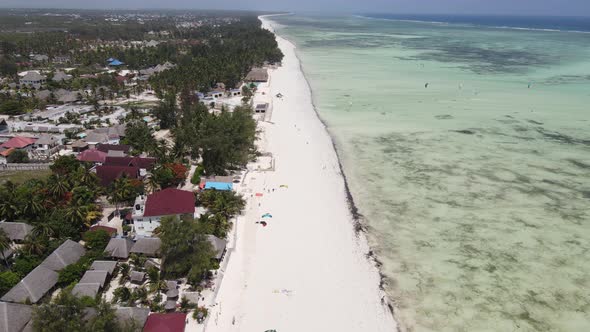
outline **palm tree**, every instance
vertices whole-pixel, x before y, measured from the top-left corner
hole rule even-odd
[[[81,165],[76,171],[74,177],[76,180],[77,185],[82,185],[86,186],[90,188],[94,188],[96,187],[98,183],[98,179],[96,175],[96,174],[90,172],[85,166]]]
[[[19,210],[18,203],[16,202],[16,198],[14,192],[11,192],[5,197],[0,201],[0,217],[9,221],[13,221],[17,217]]]
[[[133,302],[134,302],[138,301],[143,305],[147,304],[148,293],[146,289],[143,287],[139,287],[134,289],[131,295],[131,298]]]
[[[130,267],[128,264],[124,263],[120,265],[119,273],[121,274],[119,282],[119,284],[123,284],[130,279]]]
[[[116,289],[115,288],[113,295],[113,302],[127,303],[130,302],[131,298],[131,291],[126,287],[120,287]]]
[[[130,182],[126,175],[116,179],[113,183],[112,188],[109,199],[111,203],[115,204],[117,212],[119,211],[119,204],[126,202],[130,199],[129,198],[133,193],[134,188],[132,187]]]
[[[7,181],[4,186],[0,192],[0,218],[5,219],[9,221],[14,221],[18,216],[20,211],[19,204],[16,192],[17,187],[12,181]]]
[[[75,204],[71,204],[66,210],[65,215],[66,221],[80,226],[84,225],[88,227],[90,226],[86,219],[86,217],[88,210],[87,206],[82,206]]]
[[[31,236],[30,234],[25,237],[23,244],[22,250],[29,255],[35,255],[39,256],[44,254],[47,248],[45,238],[38,236]]]
[[[38,222],[33,228],[31,232],[32,233],[34,237],[43,237],[50,238],[54,236],[54,230],[53,230],[48,222]]]
[[[153,193],[159,190],[160,188],[159,180],[157,174],[156,174],[153,172],[151,172],[146,181],[146,190],[151,193]]]
[[[161,290],[162,291],[167,289],[167,287],[166,282],[161,279],[161,274],[159,270],[153,267],[149,267],[147,271],[149,289],[151,293],[155,292],[159,295]]]
[[[45,209],[41,198],[37,195],[32,195],[27,198],[27,199],[22,206],[22,209],[21,214],[33,217],[40,216],[44,210]]]
[[[0,254],[1,254],[6,266],[9,267],[6,256],[5,255],[5,251],[11,248],[11,240],[3,229],[0,229]]]
[[[58,199],[62,197],[69,191],[70,187],[65,177],[60,175],[53,174],[49,177],[47,185],[49,191],[54,198]]]

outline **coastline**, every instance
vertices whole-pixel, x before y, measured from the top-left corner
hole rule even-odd
[[[274,27],[268,18],[278,16],[294,15],[291,13],[283,13],[279,14],[262,15],[258,17],[263,23],[263,27],[272,32],[278,38],[283,39],[294,46],[295,52],[295,56],[299,64],[300,71],[305,79],[306,84],[311,96],[311,101],[312,107],[317,118],[322,124],[326,132],[330,137],[332,148],[337,157],[340,174],[344,182],[346,196],[349,210],[353,218],[354,228],[357,236],[362,237],[362,241],[364,241],[369,249],[366,255],[367,260],[376,267],[379,277],[379,288],[384,294],[387,301],[385,302],[393,318],[396,322],[396,331],[401,332],[403,329],[396,318],[396,307],[387,297],[385,287],[387,280],[386,275],[381,271],[382,263],[370,246],[366,237],[368,231],[367,227],[363,222],[364,216],[360,213],[358,208],[355,203],[354,198],[350,189],[349,182],[343,168],[340,155],[334,138],[330,132],[328,124],[321,116],[317,110],[313,97],[314,93],[305,74],[302,63],[297,53],[295,43],[286,36],[279,36],[276,32]]]
[[[380,287],[382,279],[364,234],[359,230],[350,195],[332,139],[312,104],[310,87],[303,74],[292,43],[275,34],[280,47],[285,55],[282,67],[270,70],[269,85],[263,85],[255,97],[256,102],[270,100],[273,119],[259,122],[260,136],[259,151],[271,153],[276,167],[271,171],[260,171],[257,164],[249,165],[249,171],[238,191],[248,202],[244,215],[239,217],[234,228],[236,236],[231,259],[223,271],[224,276],[204,329],[208,331],[263,331],[271,329],[282,331],[392,331],[399,330],[384,292]],[[256,223],[264,212],[273,214],[266,228]],[[261,17],[265,29],[273,30],[268,21]],[[282,93],[285,98],[275,98],[276,93]]]

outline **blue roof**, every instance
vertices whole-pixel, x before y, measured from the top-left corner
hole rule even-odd
[[[123,65],[123,62],[120,61],[116,59],[115,59],[109,63],[109,66],[118,66]]]
[[[208,189],[223,190],[227,191],[233,189],[233,185],[232,183],[218,182],[207,182],[205,185],[204,189]]]
[[[111,62],[115,60],[114,58],[110,58],[105,61],[110,62]]]

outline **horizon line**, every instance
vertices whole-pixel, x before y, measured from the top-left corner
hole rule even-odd
[[[478,12],[466,13],[434,12],[429,13],[395,12],[391,11],[383,12],[378,12],[364,11],[366,12],[354,11],[329,12],[318,10],[277,10],[255,9],[235,9],[184,7],[173,8],[161,7],[123,7],[101,8],[62,7],[12,7],[14,6],[3,7],[0,3],[0,10],[54,10],[107,11],[181,11],[185,10],[198,11],[240,12],[264,13],[285,14],[319,14],[333,16],[346,14],[353,15],[406,15],[427,16],[425,15],[458,16],[511,17],[520,17],[561,18],[565,17],[578,18],[585,18],[590,19],[590,15],[574,15],[566,14],[558,15],[554,14],[550,15],[546,14],[542,15],[538,14],[533,14],[529,15],[525,14],[499,13],[476,13]]]

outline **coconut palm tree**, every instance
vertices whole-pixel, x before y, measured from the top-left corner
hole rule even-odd
[[[57,199],[61,198],[68,192],[70,188],[69,184],[67,180],[64,176],[54,174],[49,177],[47,185],[49,192],[53,197]]]
[[[35,237],[41,237],[50,238],[54,236],[54,231],[48,222],[37,222],[39,223],[35,224],[31,232],[31,234]]]
[[[7,259],[4,253],[6,250],[10,249],[11,245],[11,240],[3,229],[0,229],[0,254],[2,257],[6,266],[8,267],[8,264]]]
[[[157,174],[153,172],[147,177],[146,184],[146,190],[151,193],[153,193],[159,190],[160,188],[159,180]]]
[[[32,236],[30,234],[25,237],[23,244],[22,249],[26,254],[31,255],[37,255],[39,256],[44,254],[47,248],[46,243],[46,238],[36,236]]]
[[[131,184],[127,176],[125,175],[121,177],[114,180],[112,187],[109,197],[109,201],[114,204],[115,204],[117,212],[119,211],[119,204],[126,202],[130,200],[131,195],[133,195],[134,189]]]
[[[5,219],[9,221],[13,221],[17,217],[20,210],[14,192],[8,193],[7,195],[0,200],[0,218]]]
[[[130,278],[130,267],[128,264],[124,263],[122,264],[121,265],[119,271],[120,275],[119,284],[121,284],[121,285],[128,281]]]
[[[161,274],[159,270],[153,267],[151,267],[147,270],[149,290],[151,294],[155,292],[159,295],[161,291],[163,291],[167,290],[167,286],[165,281],[161,279]]]
[[[21,213],[22,215],[34,217],[42,215],[45,208],[43,204],[43,201],[41,197],[37,195],[30,195],[25,201],[21,208],[22,208]]]

